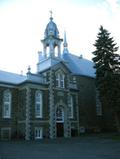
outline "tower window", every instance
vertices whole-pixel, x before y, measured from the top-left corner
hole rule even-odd
[[[57,73],[56,76],[56,87],[64,88],[65,86],[65,75],[61,73]]]
[[[3,96],[3,118],[10,118],[11,116],[11,100],[12,96],[10,91],[9,90],[5,90]]]
[[[36,91],[35,96],[35,117],[38,118],[42,118],[42,113],[43,109],[42,111],[43,107],[42,94],[42,92],[40,91]]]

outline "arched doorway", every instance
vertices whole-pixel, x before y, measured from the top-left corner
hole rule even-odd
[[[57,137],[63,137],[64,135],[64,111],[63,106],[59,105],[56,110],[56,125]]]

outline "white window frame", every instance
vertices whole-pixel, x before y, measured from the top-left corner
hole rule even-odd
[[[35,135],[34,134],[35,140],[40,139],[44,138],[43,137],[43,128],[41,127],[35,127],[34,133]]]
[[[63,73],[59,72],[56,74],[56,87],[63,88],[65,88],[65,75]]]
[[[60,87],[60,74],[58,72],[56,75],[56,87]]]
[[[41,91],[37,91],[35,92],[35,116],[36,118],[42,118],[43,117],[43,99],[42,99],[43,98],[42,92]],[[39,107],[39,109],[37,110],[37,107]],[[37,98],[39,98],[37,99]],[[39,112],[38,111],[39,111]]]
[[[60,87],[63,88],[65,87],[65,82],[64,78],[65,78],[64,74],[60,74]]]
[[[11,118],[11,107],[12,99],[12,95],[10,90],[5,90],[3,94],[3,118]]]
[[[68,108],[69,112],[68,111],[69,115],[69,118],[72,119],[73,119],[74,115],[73,106],[73,96],[71,94],[70,96],[69,109]]]

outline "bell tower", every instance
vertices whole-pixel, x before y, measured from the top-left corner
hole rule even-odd
[[[56,24],[53,21],[52,12],[51,10],[50,20],[46,27],[44,34],[44,39],[42,40],[41,41],[43,45],[43,52],[38,52],[39,59],[38,60],[37,68],[38,72],[42,71],[43,66],[45,70],[45,66],[46,64],[44,63],[47,63],[47,67],[49,64],[49,68],[52,64],[52,63],[56,63],[56,61],[61,60],[61,44],[63,40],[59,38],[59,32]]]
[[[60,58],[61,56],[61,43],[63,40],[59,38],[59,32],[56,24],[53,22],[52,11],[51,12],[50,21],[47,25],[44,33],[44,39],[40,41],[43,43],[43,54],[45,58],[49,58],[49,57],[53,58],[57,58],[55,57]]]

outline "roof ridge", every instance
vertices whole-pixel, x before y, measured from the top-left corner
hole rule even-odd
[[[19,73],[12,72],[1,70],[0,69],[1,74],[2,72],[5,73],[16,75],[26,77],[25,75],[17,74]]]
[[[70,53],[69,54],[73,56],[74,56],[79,59],[87,60],[88,61],[93,62],[93,61],[83,57],[81,58],[77,55]]]

